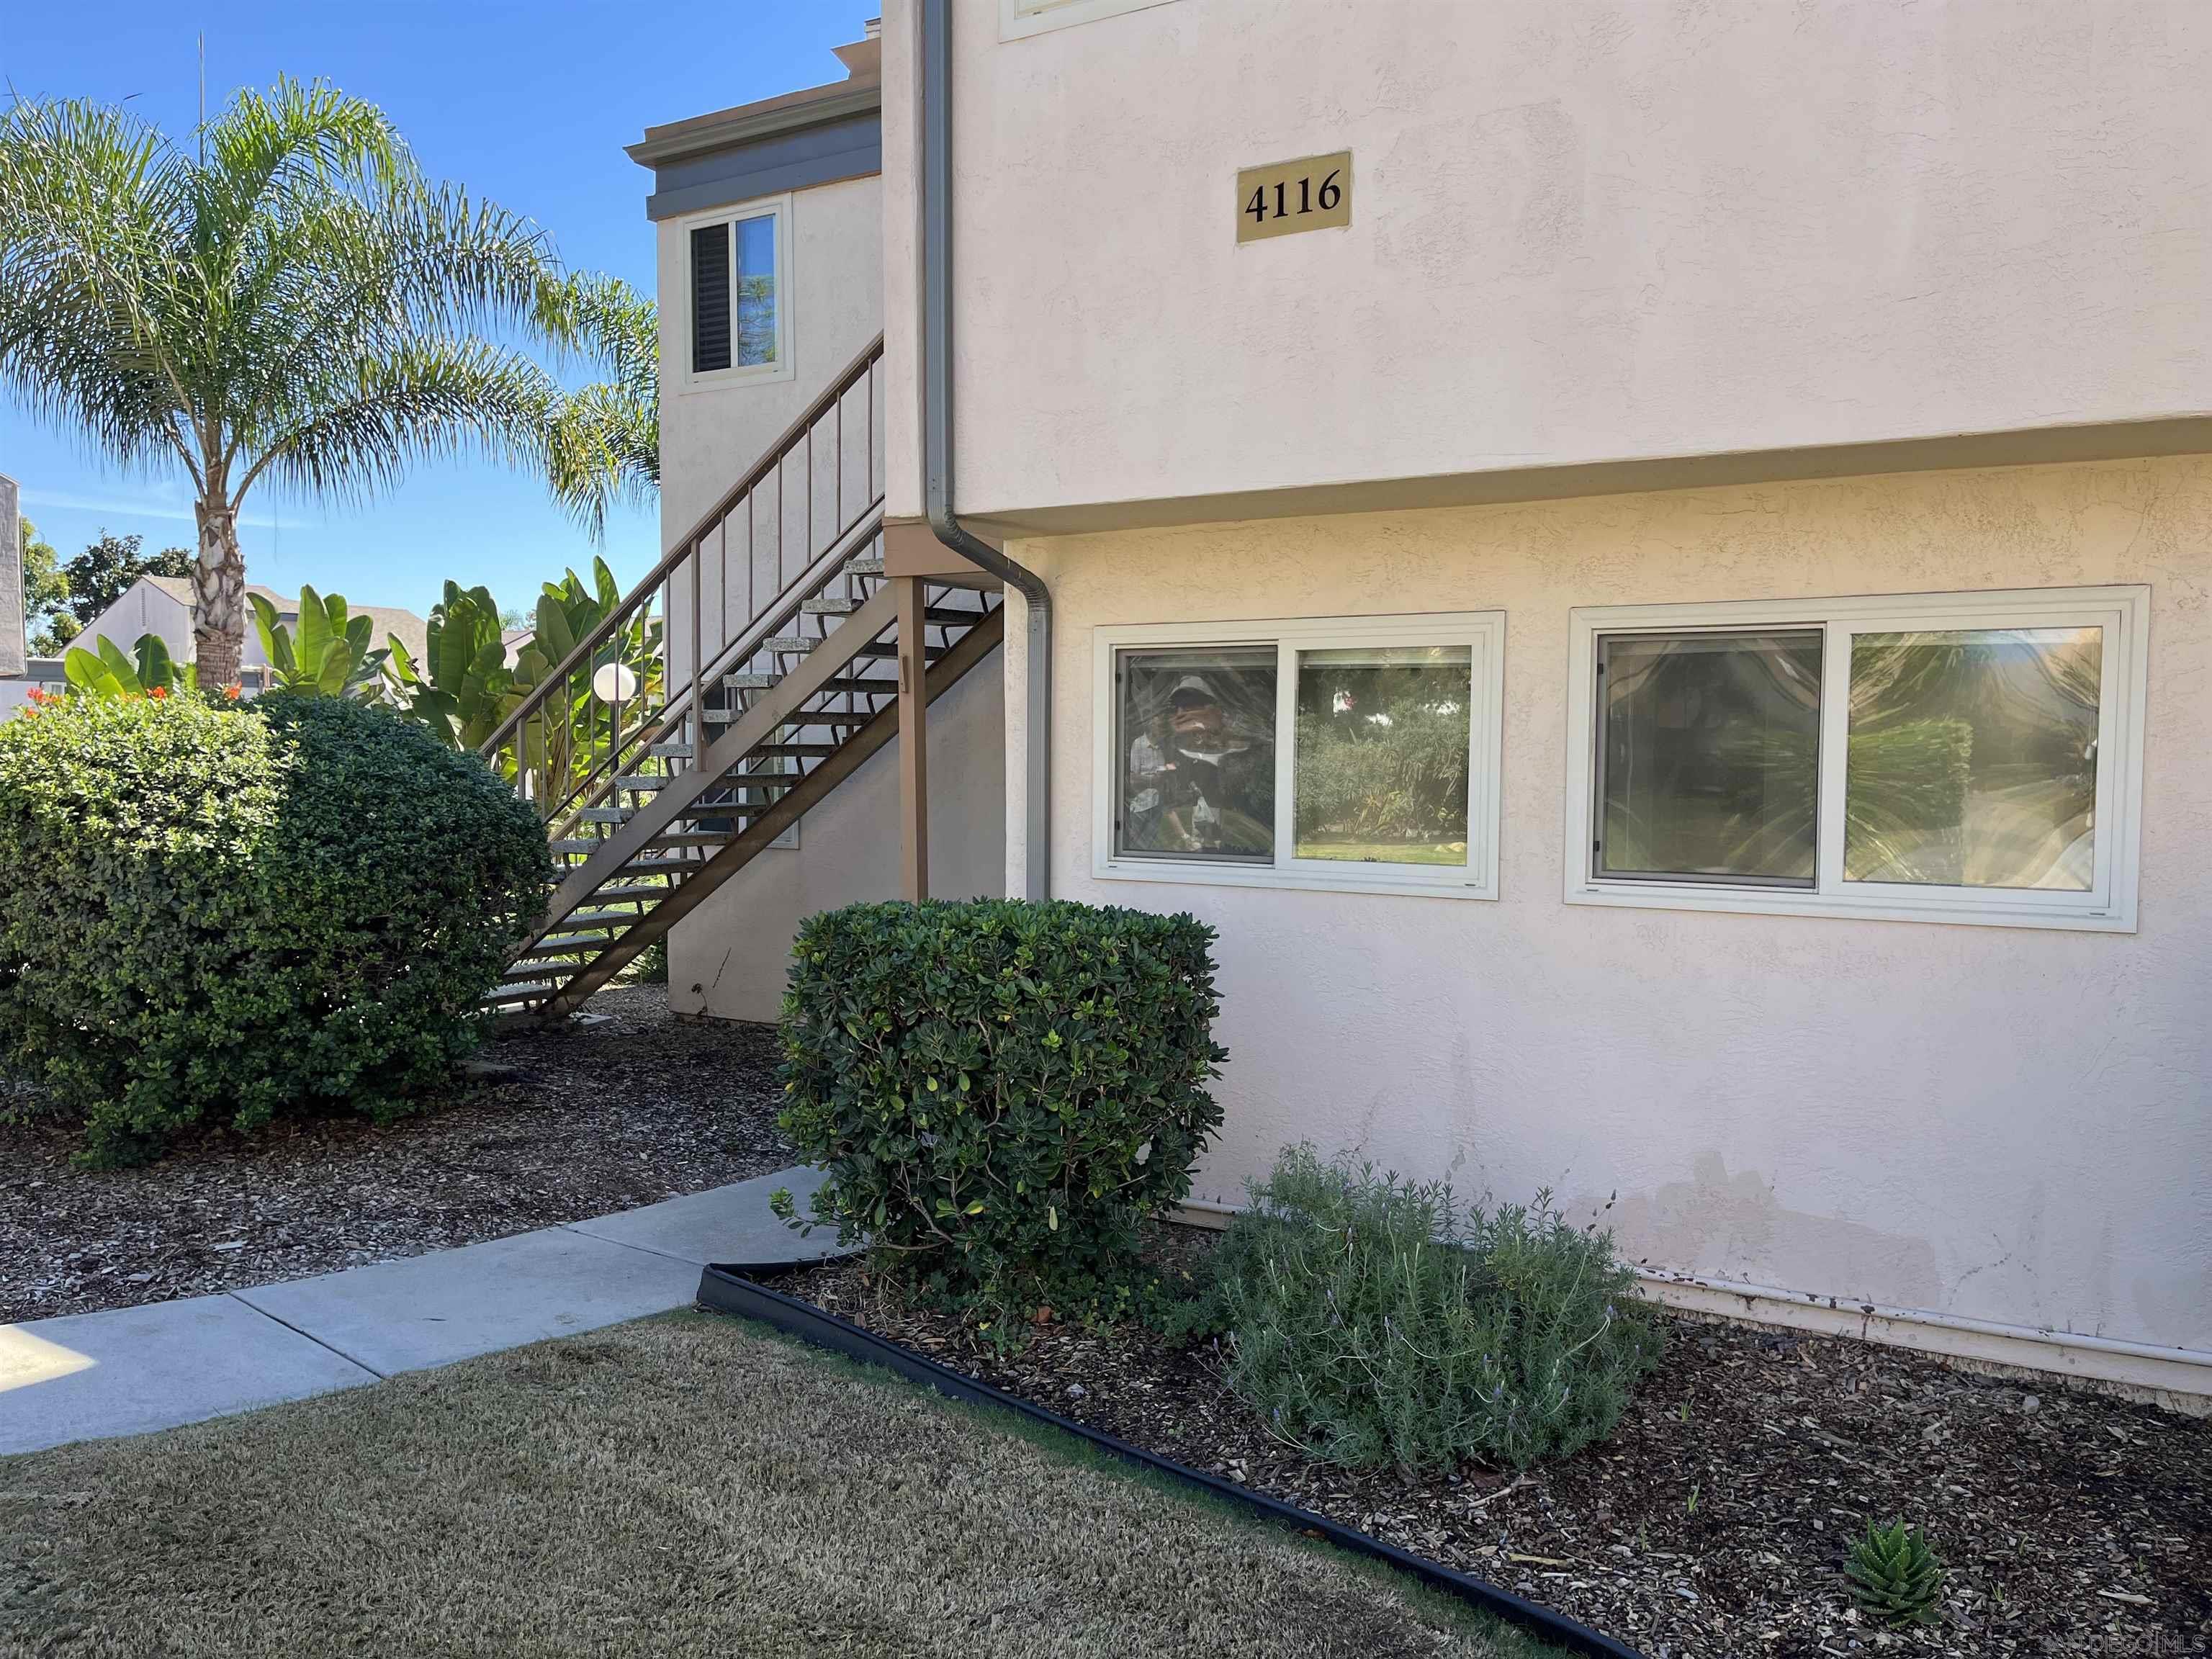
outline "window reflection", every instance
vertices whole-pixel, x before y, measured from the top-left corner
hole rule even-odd
[[[1297,660],[1295,857],[1376,863],[1459,865],[1468,862],[1472,648],[1457,646],[1352,648],[1298,652]]]
[[[1857,635],[1852,644],[1844,848],[1846,880],[2087,891],[2092,887],[2102,630],[2096,629],[1996,629]]]
[[[1119,657],[1119,744],[1122,770],[1116,850],[1186,858],[1271,861],[1274,847],[1276,651],[1272,646],[1127,653]]]
[[[1808,633],[1640,635],[1607,637],[1600,641],[1602,723],[1599,872],[1607,875],[1688,877],[1809,885],[1814,878],[1821,635]]]

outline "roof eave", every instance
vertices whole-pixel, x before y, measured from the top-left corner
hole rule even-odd
[[[626,154],[638,165],[650,168],[826,123],[881,110],[883,88],[878,79],[859,83],[835,83],[649,130],[640,142],[626,147]]]

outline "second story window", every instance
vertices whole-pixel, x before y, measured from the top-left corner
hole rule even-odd
[[[694,377],[774,373],[787,356],[782,274],[783,210],[779,207],[693,222],[688,228],[690,290],[690,374]]]

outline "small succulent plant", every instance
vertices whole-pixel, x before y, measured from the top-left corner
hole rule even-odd
[[[1866,1534],[1852,1546],[1843,1571],[1851,1581],[1853,1598],[1863,1611],[1894,1627],[1935,1624],[1941,1619],[1942,1566],[1922,1529],[1909,1527],[1900,1519],[1886,1528],[1870,1522]]]

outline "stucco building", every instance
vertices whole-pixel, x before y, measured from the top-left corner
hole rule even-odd
[[[669,545],[880,327],[866,415],[889,569],[924,570],[962,525],[1002,568],[1006,645],[929,712],[927,884],[1190,911],[1219,928],[1227,1125],[1200,1182],[1222,1206],[1294,1139],[1606,1221],[1667,1300],[2198,1395],[2212,1394],[2212,883],[2195,863],[2212,821],[2212,14],[2191,4],[1650,5],[1255,6],[1200,0],[893,0],[843,82],[648,134],[660,255]],[[770,1018],[790,927],[811,908],[899,890],[896,758],[885,750],[677,928],[671,960],[679,1008]]]

